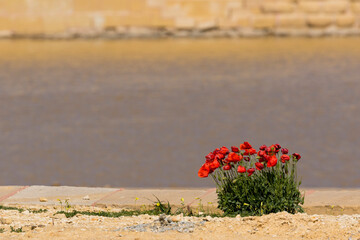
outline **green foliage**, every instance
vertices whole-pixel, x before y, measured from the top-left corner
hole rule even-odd
[[[303,212],[303,208],[299,205],[304,203],[304,197],[302,197],[298,188],[300,184],[296,180],[293,174],[287,174],[286,171],[282,171],[278,169],[270,168],[272,169],[265,169],[259,174],[255,174],[249,177],[244,174],[238,175],[236,178],[225,181],[223,186],[217,189],[218,199],[218,208],[224,211],[224,215],[235,215],[239,214],[242,216],[259,216],[266,214],[286,211],[290,213]]]
[[[0,205],[0,210],[14,210],[19,212],[20,213],[21,213],[26,210],[22,208],[13,207],[3,206]],[[43,213],[47,212],[47,209],[34,209],[36,210],[30,209],[25,209],[27,210],[31,213],[35,213],[33,214],[39,213]]]
[[[155,196],[155,197],[157,200],[154,205],[154,209],[153,210],[156,216],[158,214],[163,214],[170,215],[172,212],[171,206],[169,202],[170,201],[166,202],[168,203],[166,204],[159,200],[159,198]]]
[[[152,215],[159,215],[163,214],[170,215],[177,215],[182,213],[186,216],[193,216],[202,217],[206,216],[217,217],[222,217],[222,214],[212,213],[208,212],[201,215],[193,213],[190,208],[186,208],[185,204],[183,199],[181,199],[181,207],[174,211],[173,210],[169,202],[165,203],[155,196],[156,200],[150,209],[125,210],[117,212],[99,211],[96,212],[92,211],[79,211],[75,210],[71,211],[64,211],[62,210],[55,213],[56,214],[64,214],[67,218],[71,218],[78,214],[91,216],[95,216],[110,217],[115,218],[123,216],[136,216],[145,214]]]
[[[61,211],[63,211],[63,207],[66,207],[65,208],[66,212],[68,212],[72,206],[70,204],[67,198],[66,200],[65,198],[64,202],[59,199],[56,200],[60,203],[61,209]],[[64,206],[63,205],[64,203]]]
[[[37,209],[33,210],[29,209],[28,208],[29,212],[37,214],[35,213],[44,213],[48,211],[47,209]]]
[[[155,198],[158,200],[153,203],[153,208],[148,210],[144,209],[136,210],[123,210],[118,212],[98,211],[100,212],[83,211],[79,211],[75,210],[71,211],[68,211],[69,208],[66,208],[66,211],[59,211],[55,214],[63,214],[68,218],[70,218],[78,214],[84,215],[95,216],[112,217],[114,218],[124,216],[136,216],[144,214],[152,215],[156,215],[165,214],[170,215],[172,214],[172,210],[169,202],[166,203],[166,204],[161,201],[155,196]]]
[[[24,209],[20,208],[13,207],[3,206],[0,205],[0,210],[15,210],[21,213],[22,211],[23,213]]]
[[[18,228],[13,228],[15,227],[10,226],[11,232],[19,233],[23,232],[22,227]]]
[[[72,211],[59,211],[55,214],[63,214],[68,218],[69,218],[73,217],[78,214],[91,216],[95,216],[110,217],[115,218],[123,216],[137,216],[141,214],[145,214],[147,213],[136,210],[123,210],[119,212],[97,211],[99,212],[84,211],[80,211],[74,210]]]
[[[5,232],[5,228],[0,228],[0,233],[4,233]]]
[[[149,210],[124,210],[117,212],[97,211],[98,212],[88,211],[80,211],[74,210],[70,212],[71,211],[59,211],[55,213],[58,214],[63,214],[68,218],[74,217],[74,216],[78,214],[91,216],[95,216],[108,217],[117,218],[123,216],[137,216],[145,214],[152,215],[158,215],[163,214],[158,211],[159,210],[153,209]],[[220,214],[210,213],[212,214],[204,214],[200,216],[199,214],[191,215],[187,215],[189,216],[193,216],[202,217],[206,216],[217,217],[221,217],[224,215]],[[169,213],[166,215],[176,215],[179,213]]]

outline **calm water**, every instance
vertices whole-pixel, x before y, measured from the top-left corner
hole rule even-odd
[[[54,184],[72,185],[136,187],[213,186],[211,179],[198,179],[197,172],[204,160],[204,155],[215,147],[237,145],[246,140],[258,147],[262,144],[279,143],[303,155],[298,169],[303,180],[303,186],[344,187],[360,187],[360,38],[346,39],[274,39],[226,40],[98,41],[0,41],[0,185],[17,184]]]

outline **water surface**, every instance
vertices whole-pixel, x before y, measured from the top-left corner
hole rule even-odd
[[[279,143],[302,155],[298,171],[303,180],[303,186],[314,187],[360,187],[360,126],[360,38],[338,39],[268,39],[108,41],[0,41],[0,185],[17,184],[22,185],[59,183],[65,185],[137,187],[187,187],[214,186],[210,179],[198,179],[197,172],[204,160],[204,155],[215,147],[237,145],[246,140],[258,147],[263,144]]]

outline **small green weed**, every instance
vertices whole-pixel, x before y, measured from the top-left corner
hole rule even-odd
[[[165,204],[161,201],[160,201],[158,197],[155,196],[155,197],[157,200],[154,205],[154,209],[151,211],[153,211],[155,215],[160,214],[162,214],[171,215],[172,211],[171,205],[170,204],[168,200],[167,204]]]
[[[23,211],[27,210],[31,213],[35,213],[33,214],[40,213],[44,213],[48,211],[47,209],[26,209],[14,207],[2,206],[0,204],[0,210],[14,210],[19,212],[20,213],[25,212]]]
[[[170,215],[177,215],[182,213],[186,216],[193,216],[202,217],[206,216],[217,217],[222,217],[223,215],[219,213],[205,213],[201,215],[197,214],[193,214],[190,208],[185,205],[183,197],[181,200],[182,203],[180,208],[175,211],[174,212],[169,202],[164,202],[155,196],[156,200],[153,204],[152,208],[147,209],[145,205],[141,206],[140,209],[132,210],[122,210],[118,212],[99,211],[95,212],[89,211],[79,211],[75,210],[71,211],[66,211],[62,210],[55,213],[56,214],[64,214],[68,218],[73,217],[78,214],[92,216],[97,216],[117,218],[123,216],[136,216],[145,214],[150,215],[159,215],[163,214]]]
[[[44,213],[48,211],[47,209],[37,209],[31,210],[33,209],[28,209],[28,211],[35,214],[40,213]]]
[[[0,233],[4,233],[5,232],[5,228],[0,228]]]
[[[11,232],[19,233],[23,232],[22,227],[18,228],[13,228],[15,227],[10,226]]]
[[[72,206],[70,204],[68,199],[65,199],[64,202],[59,199],[56,200],[60,203],[61,209],[61,211],[63,211],[65,207],[65,211],[68,212]]]
[[[23,213],[24,209],[20,208],[13,207],[3,206],[0,205],[0,210],[15,210],[21,213],[22,211]]]

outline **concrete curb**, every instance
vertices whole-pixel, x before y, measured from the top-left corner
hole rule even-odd
[[[1,202],[12,196],[25,189],[29,187],[30,186],[22,186],[24,187],[19,187],[21,188],[14,190],[16,191],[10,192],[10,193],[0,197],[0,202]]]

